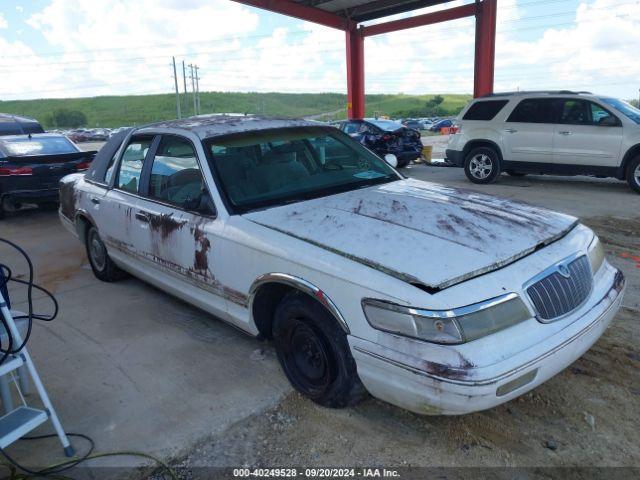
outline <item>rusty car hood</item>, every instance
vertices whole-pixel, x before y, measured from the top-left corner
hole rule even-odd
[[[407,179],[382,185],[245,214],[244,218],[263,226],[302,240],[430,291],[436,291],[504,266],[563,236],[577,224],[577,218],[514,201],[432,183],[411,179]]]

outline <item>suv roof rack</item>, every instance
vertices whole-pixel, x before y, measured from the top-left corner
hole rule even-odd
[[[557,90],[541,90],[537,91],[523,91],[501,92],[493,93],[484,95],[479,98],[502,96],[513,96],[517,95],[540,94],[562,94],[566,95],[569,94],[573,95],[586,94],[592,94],[592,92],[586,91]]]

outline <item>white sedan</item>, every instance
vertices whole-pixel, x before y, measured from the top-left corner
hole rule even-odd
[[[606,261],[598,238],[575,218],[519,203],[436,184],[407,179],[374,154],[337,129],[314,122],[253,117],[209,116],[164,122],[121,132],[108,140],[87,173],[70,175],[62,179],[60,219],[85,244],[91,267],[99,280],[114,281],[130,273],[254,335],[272,339],[284,372],[296,389],[323,406],[340,407],[353,404],[370,395],[423,414],[460,414],[490,408],[525,393],[561,371],[587,351],[609,325],[621,303],[624,286],[623,275]]]

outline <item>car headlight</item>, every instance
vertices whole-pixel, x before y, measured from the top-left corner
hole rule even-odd
[[[363,307],[367,320],[373,328],[435,343],[446,344],[459,344],[483,337],[528,319],[532,316],[528,309],[517,294],[510,293],[489,300],[464,307],[448,310],[428,310],[402,306],[380,300],[370,299],[363,300]]]
[[[597,235],[595,235],[591,243],[588,248],[588,256],[591,267],[592,273],[595,274],[599,270],[603,263],[605,258],[605,254],[604,249]]]

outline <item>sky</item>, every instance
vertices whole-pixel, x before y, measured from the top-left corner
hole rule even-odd
[[[182,72],[182,61],[199,65],[200,91],[346,92],[344,32],[253,8],[228,0],[0,0],[0,100],[161,93],[174,92],[172,56],[176,56],[179,77]],[[586,90],[627,99],[638,98],[640,86],[640,0],[498,0],[495,91],[554,89]],[[474,18],[469,18],[372,37],[365,39],[366,93],[471,93],[473,89]],[[471,2],[462,0],[389,18],[400,18]]]

